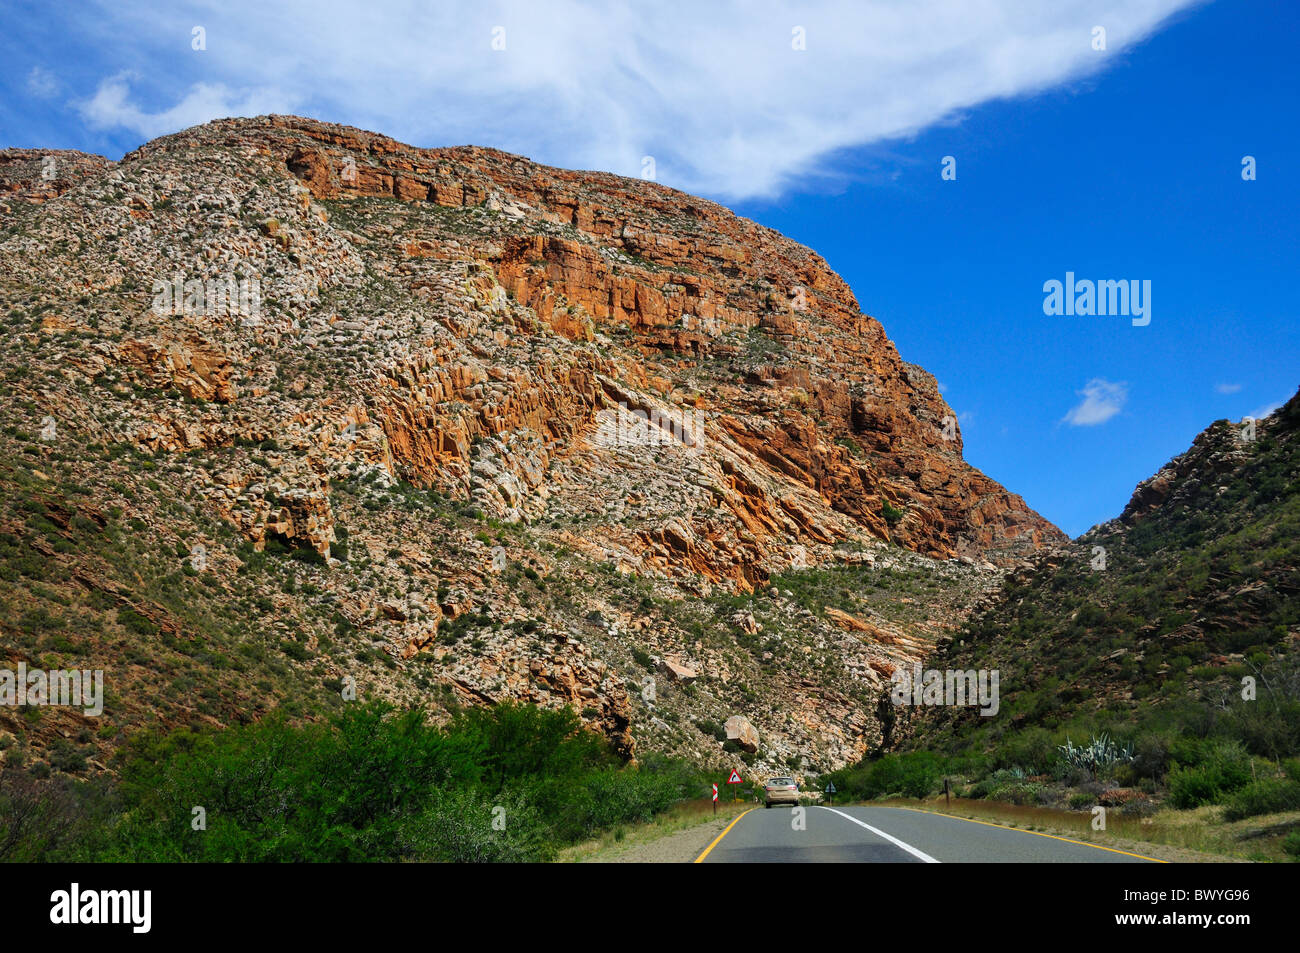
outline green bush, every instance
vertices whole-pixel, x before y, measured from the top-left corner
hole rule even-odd
[[[1019,805],[1027,805],[1037,803],[1039,794],[1043,790],[1042,785],[1036,783],[1024,781],[1014,781],[995,786],[988,795],[989,799]]]
[[[838,787],[853,798],[870,799],[893,795],[921,798],[928,796],[938,787],[941,774],[937,757],[928,751],[903,754],[889,754],[843,774],[831,775]]]
[[[131,633],[141,635],[153,635],[159,632],[159,627],[146,617],[129,606],[124,606],[117,611],[118,621]]]
[[[1158,733],[1142,734],[1136,740],[1134,747],[1133,767],[1138,778],[1147,778],[1155,780],[1163,777],[1167,770],[1169,761],[1171,740],[1167,734]]]
[[[514,862],[539,862],[551,859],[555,852],[545,820],[535,808],[516,794],[509,793],[494,799],[475,789],[452,789],[433,792],[430,805],[401,835],[401,851],[404,855],[457,863]]]
[[[1228,795],[1250,783],[1251,775],[1248,756],[1238,743],[1204,744],[1184,749],[1187,755],[1198,762],[1190,766],[1176,765],[1168,772],[1167,781],[1171,803],[1177,808],[1191,808],[1206,804],[1219,803]]]
[[[998,755],[998,761],[1005,767],[1019,766],[1031,773],[1046,772],[1052,765],[1058,753],[1050,732],[1041,727],[1030,727],[1016,733],[1014,737],[1005,742]]]
[[[1266,698],[1256,702],[1238,702],[1227,713],[1225,728],[1234,736],[1241,739],[1248,751],[1270,759],[1276,759],[1300,753],[1300,699],[1284,699],[1274,700]]]
[[[1266,779],[1252,782],[1239,790],[1228,799],[1224,811],[1225,819],[1231,821],[1266,814],[1300,809],[1300,784],[1290,780]]]
[[[677,762],[648,762],[638,768],[624,765],[602,736],[586,729],[571,709],[553,711],[508,703],[461,713],[444,728],[428,724],[422,711],[399,712],[376,704],[352,705],[326,723],[295,725],[276,715],[252,725],[211,732],[137,736],[127,750],[120,791],[124,809],[111,827],[113,839],[96,860],[241,862],[446,860],[451,861],[528,861],[549,859],[559,846],[617,824],[647,820],[699,787],[691,771]],[[194,830],[195,807],[202,807],[206,829]]]
[[[1293,830],[1282,840],[1282,848],[1285,853],[1295,858],[1300,859],[1300,830]]]
[[[1075,792],[1070,794],[1068,799],[1069,807],[1074,810],[1079,810],[1088,808],[1095,804],[1098,798],[1095,795],[1085,792]]]

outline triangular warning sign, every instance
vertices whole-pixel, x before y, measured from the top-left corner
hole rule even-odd
[[[733,769],[727,783],[730,784],[740,784],[742,781],[737,770]]]

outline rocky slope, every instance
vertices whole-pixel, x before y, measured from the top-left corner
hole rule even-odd
[[[340,685],[434,707],[512,697],[577,707],[623,748],[719,754],[715,725],[740,714],[758,726],[752,759],[770,766],[843,764],[873,742],[880,673],[926,649],[1009,564],[1064,537],[1015,496],[961,461],[961,435],[930,374],[902,361],[882,329],[816,254],[716,205],[645,181],[553,169],[486,148],[419,150],[372,133],[290,117],[219,121],[152,142],[116,163],[77,153],[0,152],[0,312],[5,318],[0,480],[4,487],[1,633],[8,659],[105,667],[119,718],[91,727],[63,711],[0,717],[12,744],[45,758],[56,739],[94,760],[138,723],[234,720],[285,703],[308,713],[337,702]],[[838,584],[822,606],[799,598]]]
[[[1183,735],[1202,737],[1221,717],[1231,720],[1251,751],[1270,757],[1284,756],[1296,727],[1284,723],[1300,701],[1300,492],[1300,397],[1299,393],[1271,416],[1255,423],[1219,421],[1199,435],[1190,448],[1137,487],[1122,515],[1089,531],[1069,545],[1044,552],[1005,578],[1002,589],[980,604],[964,628],[937,655],[936,668],[999,668],[1003,701],[999,718],[983,719],[968,712],[935,709],[917,722],[910,744],[959,750],[996,747],[1031,730],[1073,728],[1076,739],[1096,728],[1131,738],[1134,732],[1178,727]],[[1255,679],[1256,697],[1242,705],[1243,678]]]

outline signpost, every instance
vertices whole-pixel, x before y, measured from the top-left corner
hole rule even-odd
[[[737,770],[733,769],[726,783],[730,785],[739,785],[743,782]],[[734,800],[739,801],[738,790],[737,787]]]
[[[718,787],[717,783],[712,783],[712,794],[713,812],[716,816],[717,810],[717,805],[719,797]]]
[[[833,796],[836,791],[837,790],[832,782],[828,782],[824,792],[828,795],[829,803],[833,806]]]

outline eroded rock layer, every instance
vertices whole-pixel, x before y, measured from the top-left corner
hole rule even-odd
[[[10,320],[8,363],[39,370],[10,376],[6,411],[13,429],[42,433],[34,452],[107,483],[128,450],[165,472],[113,492],[120,506],[172,547],[189,545],[201,517],[212,517],[236,542],[203,537],[213,565],[242,548],[296,557],[341,633],[361,632],[399,663],[436,655],[439,683],[465,703],[512,697],[574,705],[631,752],[637,731],[667,737],[669,726],[618,671],[631,647],[651,654],[676,691],[714,692],[719,723],[756,693],[747,677],[782,680],[800,726],[778,749],[834,764],[862,753],[874,729],[871,696],[895,663],[918,656],[932,634],[925,619],[885,626],[831,605],[799,623],[798,594],[772,585],[779,575],[854,566],[893,544],[892,565],[954,560],[952,572],[990,573],[1064,537],[1022,501],[963,461],[960,429],[930,374],[902,360],[882,328],[817,254],[717,205],[646,181],[550,168],[488,148],[417,149],[373,133],[288,116],[215,122],[151,142],[116,163],[76,153],[0,151],[0,297]],[[719,620],[758,654],[743,665],[655,608],[655,600],[708,599],[766,593],[777,615],[805,628],[801,649]],[[558,572],[580,581],[602,569],[647,588],[639,614],[586,590],[540,611],[514,589]],[[306,612],[295,635],[340,678],[348,667],[311,633]],[[810,661],[783,673],[768,664],[787,649]],[[193,525],[158,516],[165,490]],[[306,605],[299,589],[284,588],[275,604],[286,611]],[[413,691],[381,673],[371,680],[393,695]],[[836,676],[815,674],[827,651],[836,657]],[[470,653],[448,648],[466,632]]]

